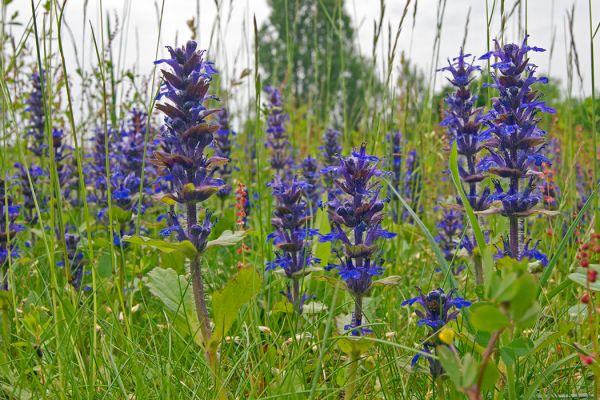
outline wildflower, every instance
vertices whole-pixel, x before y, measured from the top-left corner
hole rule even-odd
[[[80,237],[78,234],[66,232],[64,237],[66,246],[68,262],[70,269],[70,283],[77,292],[81,289],[84,273],[84,255],[82,251],[77,248],[80,242]],[[59,262],[58,266],[64,266],[65,262]],[[84,289],[88,289],[86,286]]]
[[[312,216],[314,217],[321,202],[321,195],[322,189],[319,180],[319,168],[316,159],[309,156],[303,160],[301,167],[304,180],[306,184],[304,191]]]
[[[366,147],[364,143],[358,151],[353,151],[351,156],[340,158],[339,165],[333,172],[339,177],[335,182],[341,193],[327,203],[329,216],[332,223],[332,232],[321,237],[321,242],[336,242],[344,244],[344,254],[336,254],[339,260],[338,264],[330,264],[326,269],[337,269],[340,277],[344,280],[349,291],[355,301],[355,309],[352,323],[353,335],[360,335],[362,320],[362,299],[370,290],[373,277],[382,274],[384,270],[382,265],[383,261],[378,245],[378,239],[389,239],[396,235],[380,226],[383,219],[384,201],[378,198],[382,186],[377,180],[384,172],[378,168],[379,158],[366,154]]]
[[[422,342],[423,346],[422,352],[414,356],[410,365],[416,365],[420,357],[424,356],[428,360],[432,377],[438,377],[443,373],[443,369],[439,361],[427,355],[432,354],[431,350],[441,345],[448,345],[444,339],[448,339],[448,335],[440,337],[441,329],[450,322],[456,319],[460,309],[471,306],[471,302],[459,297],[454,297],[455,291],[454,289],[446,294],[443,289],[439,288],[432,291],[426,295],[422,292],[421,288],[417,287],[419,296],[404,301],[400,306],[409,306],[415,304],[420,304],[424,311],[418,310],[414,311],[420,319],[417,323],[417,326],[427,326],[430,331],[427,338]]]
[[[519,219],[532,213],[533,209],[541,199],[541,195],[535,187],[533,174],[528,183],[521,188],[520,181],[529,175],[532,169],[550,161],[543,153],[546,132],[538,127],[539,113],[555,113],[553,109],[545,105],[541,98],[542,94],[531,87],[537,83],[547,83],[548,79],[535,77],[536,66],[529,62],[529,51],[539,52],[544,50],[534,46],[528,46],[526,36],[521,45],[509,44],[502,46],[496,41],[494,50],[482,56],[481,59],[490,59],[493,55],[497,61],[491,65],[496,70],[492,74],[493,83],[489,86],[498,91],[499,97],[492,100],[492,108],[483,118],[492,136],[485,144],[490,153],[483,161],[487,171],[509,180],[509,189],[502,198],[502,214],[509,218],[510,224],[509,244],[512,257],[519,253],[524,240],[519,235]]]
[[[45,113],[44,100],[42,94],[42,79],[45,83],[45,73],[40,74],[35,72],[31,75],[31,79],[33,87],[31,92],[26,101],[27,106],[26,110],[29,114],[30,123],[27,135],[32,137],[32,142],[30,146],[30,150],[39,157],[43,155],[48,146],[47,146],[45,138]]]
[[[411,150],[408,154],[406,160],[406,172],[404,178],[404,186],[402,194],[413,210],[418,213],[421,210],[420,197],[422,186],[421,172],[420,159],[416,151],[417,150]],[[409,216],[408,212],[404,212],[403,220],[408,220]]]
[[[323,167],[335,167],[339,156],[342,152],[342,148],[339,142],[341,134],[337,130],[329,128],[324,132],[322,140],[322,144],[319,148],[323,155],[322,161]],[[332,189],[335,178],[331,172],[323,172],[325,184],[329,191]]]
[[[214,133],[213,146],[215,150],[215,156],[228,160],[228,163],[221,166],[217,167],[217,171],[224,184],[224,186],[217,192],[217,196],[223,200],[225,198],[231,193],[231,187],[228,183],[231,177],[232,170],[230,165],[231,159],[231,137],[236,133],[232,131],[229,125],[229,114],[226,109],[222,109],[219,113],[219,129]]]
[[[289,118],[288,114],[283,111],[283,101],[280,90],[271,86],[266,86],[264,90],[269,96],[267,126],[267,134],[268,136],[266,146],[271,149],[271,158],[270,163],[276,174],[281,177],[284,170],[289,168],[293,162],[291,158],[288,154],[289,143],[285,125]]]
[[[158,64],[166,64],[169,68],[161,70],[164,81],[161,87],[158,98],[167,98],[167,102],[159,103],[156,107],[165,114],[165,128],[161,131],[162,141],[162,150],[153,152],[154,161],[170,178],[172,192],[162,195],[163,202],[185,204],[187,225],[184,231],[173,208],[169,212],[170,225],[163,234],[176,233],[178,240],[189,240],[200,253],[205,249],[212,227],[210,210],[205,210],[203,222],[199,223],[197,204],[205,201],[223,187],[223,181],[214,177],[215,168],[226,163],[227,159],[220,157],[208,157],[205,153],[206,148],[213,142],[213,134],[219,127],[207,121],[208,116],[221,110],[206,108],[206,102],[215,97],[208,94],[212,77],[216,72],[212,63],[203,59],[205,51],[197,51],[197,42],[189,41],[183,47],[174,49],[167,45],[171,58],[154,61]],[[205,297],[199,258],[193,257],[190,266],[196,310],[204,339],[208,342],[211,335],[210,321]],[[209,362],[216,362],[215,355],[208,351]]]
[[[244,230],[247,226],[247,220],[249,212],[250,205],[246,186],[239,181],[235,192],[236,194],[236,202],[235,206],[236,210],[236,224],[239,230]]]
[[[470,85],[475,78],[474,74],[481,71],[480,67],[473,65],[474,57],[470,63],[467,59],[472,55],[465,54],[461,48],[459,56],[448,62],[448,66],[439,70],[450,72],[451,76],[448,80],[457,89],[444,99],[447,107],[444,111],[445,119],[439,124],[447,128],[451,141],[456,143],[459,156],[459,174],[461,179],[469,188],[465,191],[470,205],[476,211],[484,211],[490,206],[489,189],[480,191],[478,184],[486,178],[482,166],[478,162],[479,153],[484,149],[484,144],[490,137],[489,131],[483,129],[482,109],[474,106],[478,97],[471,92]]]
[[[23,198],[23,205],[25,221],[29,224],[34,224],[37,220],[37,216],[35,210],[35,206],[34,193],[32,188],[39,187],[39,183],[42,177],[47,175],[45,171],[41,167],[33,165],[29,167],[28,171],[23,164],[19,163],[15,163],[14,166],[17,170],[17,178],[21,187],[21,191]],[[40,202],[40,198],[38,196],[38,202]],[[29,179],[30,176],[31,180],[31,186]],[[29,177],[28,177],[27,171],[29,173]]]
[[[21,207],[14,204],[13,197],[6,193],[7,184],[4,180],[0,179],[0,291],[5,291],[9,290],[8,281],[8,277],[9,259],[16,259],[19,255],[18,249],[14,242],[14,239],[18,233],[24,230],[24,227],[15,221],[19,216]]]
[[[305,200],[305,191],[308,186],[305,182],[294,178],[290,183],[277,178],[270,185],[276,203],[271,222],[275,230],[266,238],[273,241],[274,246],[279,249],[275,252],[276,258],[267,264],[267,270],[273,270],[280,267],[284,272],[287,278],[291,280],[291,289],[289,284],[287,291],[282,293],[286,296],[297,312],[301,313],[304,302],[311,297],[305,293],[300,293],[300,280],[303,276],[303,270],[307,267],[317,264],[320,260],[312,256],[310,239],[318,234],[317,230],[309,228],[307,224],[310,218],[310,213]]]
[[[445,209],[443,213],[442,217],[436,226],[439,232],[435,239],[440,246],[441,250],[442,250],[447,261],[451,261],[454,257],[458,242],[464,226],[463,222],[464,218],[463,214],[460,211],[451,209]]]

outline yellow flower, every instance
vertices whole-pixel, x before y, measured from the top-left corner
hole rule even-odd
[[[440,331],[438,336],[441,341],[448,345],[450,345],[453,343],[455,335],[454,331],[452,329],[444,327]]]

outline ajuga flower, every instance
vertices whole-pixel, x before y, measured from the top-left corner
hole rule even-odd
[[[88,195],[88,200],[92,202],[102,202],[106,197],[108,188],[107,175],[107,146],[108,148],[108,165],[109,171],[114,171],[117,165],[117,160],[116,155],[120,154],[117,148],[118,138],[118,132],[110,127],[105,130],[99,127],[93,130],[93,134],[91,140],[91,153],[88,157],[90,161],[85,168],[86,176],[85,178],[86,184],[92,186],[93,190]]]
[[[420,203],[420,197],[422,186],[420,159],[416,150],[411,150],[407,155],[405,167],[406,167],[406,172],[404,178],[404,186],[402,194],[413,210],[418,213],[423,209]],[[403,219],[407,220],[411,217],[406,212]]]
[[[539,128],[540,113],[555,113],[553,109],[545,105],[541,98],[542,94],[531,87],[536,83],[547,83],[548,79],[535,77],[536,66],[529,62],[529,51],[540,52],[545,50],[534,46],[528,46],[526,36],[521,45],[509,44],[502,46],[496,41],[494,50],[484,55],[481,59],[495,57],[496,61],[492,66],[495,70],[492,74],[493,82],[490,86],[498,91],[499,97],[492,99],[492,107],[484,119],[493,137],[486,142],[486,147],[491,154],[484,160],[485,169],[509,181],[508,190],[502,198],[502,214],[509,218],[510,225],[509,244],[511,255],[520,254],[524,241],[519,232],[519,218],[533,214],[533,209],[542,198],[534,183],[536,173],[533,169],[551,161],[543,153],[546,132]],[[520,182],[530,175],[529,180],[523,187]]]
[[[315,216],[317,210],[320,205],[321,201],[322,188],[319,181],[319,167],[315,158],[308,156],[303,161],[301,166],[302,170],[302,174],[307,187],[304,190],[312,215]]]
[[[311,255],[311,238],[318,234],[317,230],[309,228],[308,224],[311,214],[305,199],[305,192],[309,185],[305,182],[295,178],[289,183],[277,177],[270,184],[275,202],[275,206],[271,222],[275,231],[268,236],[268,240],[272,240],[274,245],[277,249],[275,253],[276,257],[274,261],[267,263],[267,270],[280,268],[284,271],[286,276],[292,282],[287,291],[283,293],[294,306],[295,310],[301,314],[304,301],[309,297],[300,291],[300,280],[305,275],[304,269],[320,261]]]
[[[0,179],[0,289],[5,291],[9,289],[8,282],[8,278],[9,258],[13,259],[18,257],[18,250],[14,242],[15,236],[25,228],[16,221],[20,213],[20,206],[14,204],[12,196],[6,193],[7,184],[4,180]]]
[[[267,122],[267,141],[266,145],[271,149],[271,166],[275,171],[276,175],[282,177],[284,170],[289,168],[294,163],[289,154],[289,143],[285,125],[289,118],[288,114],[283,111],[283,101],[280,90],[271,86],[266,86],[264,89],[269,96],[269,102],[267,106],[268,113]]]
[[[206,148],[213,142],[213,133],[218,129],[218,125],[211,123],[206,117],[221,110],[206,108],[206,102],[215,97],[208,94],[212,77],[216,72],[212,63],[203,59],[205,51],[198,51],[196,42],[189,40],[185,46],[174,49],[168,46],[170,58],[156,61],[155,64],[166,64],[169,68],[161,70],[163,81],[158,98],[166,98],[166,102],[157,104],[156,108],[165,114],[165,128],[161,131],[162,141],[162,150],[154,152],[154,162],[171,178],[172,192],[164,195],[163,200],[171,204],[175,202],[185,206],[187,223],[185,231],[181,226],[174,210],[170,211],[171,232],[176,232],[179,240],[189,240],[200,254],[205,248],[208,236],[212,229],[209,210],[204,211],[204,220],[201,224],[198,220],[198,204],[206,200],[223,187],[223,182],[213,176],[217,166],[225,164],[228,160],[221,157],[208,157],[205,153]],[[204,339],[208,342],[211,335],[210,321],[205,297],[199,257],[195,256],[191,261],[190,267],[196,308]],[[211,363],[216,362],[214,352],[208,351]]]
[[[486,177],[478,163],[478,155],[484,148],[484,144],[491,136],[489,130],[485,129],[483,123],[482,109],[474,106],[477,98],[470,90],[470,85],[474,79],[474,74],[480,71],[480,67],[475,66],[467,60],[471,55],[465,54],[461,48],[459,56],[448,62],[448,66],[439,70],[451,72],[451,78],[447,79],[457,89],[450,93],[445,100],[447,107],[444,111],[445,118],[439,125],[447,127],[451,142],[457,143],[457,150],[460,157],[459,164],[459,173],[461,180],[469,187],[465,192],[472,208],[476,211],[486,210],[490,204],[490,191],[487,187],[480,191],[478,185]]]
[[[219,129],[214,133],[213,146],[215,150],[215,155],[228,160],[228,163],[217,168],[218,173],[225,185],[217,192],[217,196],[222,199],[226,198],[231,192],[231,186],[230,182],[232,170],[230,165],[231,159],[231,136],[234,136],[235,134],[230,127],[229,122],[229,112],[224,107],[219,114]]]
[[[79,249],[80,237],[78,234],[67,232],[64,237],[65,238],[66,250],[70,272],[70,283],[76,291],[81,290],[84,274],[84,253]],[[62,261],[56,264],[63,267],[66,263]],[[85,290],[89,290],[89,287],[84,287]]]
[[[29,128],[27,132],[27,135],[32,137],[32,142],[30,145],[30,149],[36,156],[42,156],[47,148],[45,137],[45,111],[42,93],[42,78],[45,83],[45,74],[42,72],[42,77],[36,72],[31,75],[31,79],[33,86],[32,90],[26,101],[27,106],[26,110],[29,114]]]
[[[341,278],[345,281],[347,287],[355,302],[355,309],[351,327],[355,336],[360,334],[362,322],[362,299],[370,290],[373,277],[383,274],[383,261],[378,240],[391,238],[396,235],[381,227],[381,223],[384,217],[384,201],[379,199],[381,183],[376,179],[384,173],[378,168],[379,158],[366,154],[366,146],[364,143],[359,150],[352,152],[352,156],[340,158],[339,165],[333,170],[338,178],[335,182],[341,193],[327,203],[329,216],[332,223],[332,232],[321,237],[321,241],[339,242],[343,244],[344,254],[336,254],[340,262],[328,265],[327,269],[337,269]]]
[[[17,170],[17,178],[21,187],[21,191],[23,198],[23,205],[25,221],[29,224],[34,224],[37,220],[37,216],[35,208],[34,194],[32,190],[32,186],[37,188],[42,177],[47,175],[45,171],[41,167],[33,165],[29,167],[29,176],[28,178],[27,170],[24,165],[20,163],[15,163],[14,166]],[[41,203],[40,199],[38,196],[38,202]],[[31,186],[30,184],[29,178],[31,178]]]
[[[132,108],[129,113],[127,120],[120,131],[120,135],[112,137],[117,153],[117,168],[124,174],[134,173],[136,176],[141,177],[142,165],[144,165],[144,181],[149,182],[156,179],[156,172],[152,164],[148,163],[144,163],[144,145],[146,148],[146,154],[152,154],[155,149],[155,142],[151,136],[147,134],[147,113],[137,108]],[[104,154],[104,141],[102,136],[99,150]]]
[[[460,237],[464,228],[464,217],[461,211],[451,209],[444,209],[442,217],[437,224],[438,233],[435,237],[436,242],[438,243],[445,256],[446,260],[450,261],[454,258],[456,250],[459,246],[460,242]]]
[[[417,287],[419,296],[404,301],[400,306],[409,306],[416,303],[422,306],[423,310],[415,310],[415,314],[420,318],[417,322],[417,326],[427,326],[429,329],[428,337],[422,343],[424,347],[422,353],[418,353],[412,360],[411,365],[415,365],[423,353],[432,354],[436,347],[444,344],[438,337],[441,328],[451,321],[456,319],[460,309],[471,305],[471,302],[459,297],[454,297],[455,289],[446,294],[443,289],[439,288],[432,291],[426,295],[422,292],[421,288]],[[428,356],[424,356],[429,361],[430,372],[433,378],[440,376],[444,371],[438,360]]]
[[[78,184],[76,160],[72,153],[74,148],[65,143],[65,136],[63,130],[54,128],[52,132],[52,143],[59,183],[64,199],[68,201],[75,207],[78,203],[77,195],[79,194],[78,188]]]
[[[338,162],[338,158],[342,151],[342,148],[340,144],[340,132],[337,130],[329,128],[324,132],[322,140],[322,144],[319,148],[323,154],[322,161],[324,167],[335,167]],[[328,191],[332,189],[335,178],[331,172],[326,172],[324,175],[324,180]]]

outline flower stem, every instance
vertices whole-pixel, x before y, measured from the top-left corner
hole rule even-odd
[[[362,324],[362,316],[363,312],[362,305],[362,300],[363,300],[361,295],[356,295],[355,298],[355,306],[353,316],[353,320],[352,322],[353,328],[357,328],[361,326]],[[360,335],[360,332],[357,333]]]
[[[211,335],[210,320],[206,302],[206,298],[200,263],[200,256],[196,255],[191,261],[190,269],[191,273],[193,294],[196,307],[196,310],[202,333],[204,343],[207,345],[210,339]],[[197,210],[195,204],[187,204],[187,223],[188,237],[192,240],[191,230],[193,225],[197,225]],[[209,355],[207,354],[208,361],[211,362]]]
[[[350,355],[350,361],[347,371],[344,400],[350,400],[354,398],[357,377],[357,373],[359,364],[359,359],[360,353],[356,351],[352,351]]]

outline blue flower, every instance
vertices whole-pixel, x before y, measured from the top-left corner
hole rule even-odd
[[[266,269],[270,271],[280,267],[292,282],[292,288],[288,288],[289,295],[286,295],[298,313],[302,313],[302,297],[299,286],[299,273],[307,267],[318,263],[321,261],[311,255],[311,238],[318,235],[318,230],[309,227],[308,223],[312,214],[306,202],[306,190],[311,187],[304,181],[293,178],[290,182],[277,177],[269,185],[272,191],[275,202],[271,223],[275,231],[268,235],[267,240],[272,242],[277,249],[275,253],[275,260],[268,263]]]
[[[385,202],[379,199],[381,184],[376,178],[385,173],[378,168],[379,158],[366,154],[366,146],[364,143],[358,151],[353,151],[351,156],[339,158],[339,166],[335,168],[335,173],[338,178],[335,182],[339,192],[332,196],[327,203],[329,218],[332,224],[332,232],[321,237],[322,242],[328,241],[341,244],[344,250],[343,254],[336,253],[339,263],[329,265],[327,269],[337,269],[340,277],[345,282],[346,286],[355,299],[355,309],[352,326],[356,329],[362,325],[362,298],[371,290],[372,278],[383,273],[383,261],[378,243],[380,239],[390,239],[396,235],[382,228],[381,223],[384,217],[383,211]],[[357,329],[353,334],[359,334]]]
[[[281,177],[284,170],[289,168],[293,165],[293,160],[288,154],[289,143],[285,125],[289,118],[288,114],[284,112],[282,95],[280,90],[271,86],[266,86],[264,89],[269,96],[269,102],[267,106],[268,113],[267,122],[267,139],[266,146],[271,149],[271,158],[270,162],[271,166],[275,171],[277,175]]]

